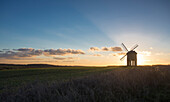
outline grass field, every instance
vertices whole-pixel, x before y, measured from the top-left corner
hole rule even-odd
[[[0,88],[1,86],[0,100],[3,102],[31,102],[29,101],[38,102],[97,102],[168,102],[170,99],[170,66],[146,66],[144,67],[60,67],[38,68],[32,68],[6,69],[0,71]]]
[[[0,92],[4,91],[5,90],[9,90],[10,87],[10,90],[14,90],[19,87],[35,81],[45,82],[58,81],[64,81],[72,79],[78,77],[87,76],[85,75],[94,74],[100,72],[104,72],[112,70],[114,68],[108,67],[57,67],[39,68],[24,68],[20,67],[19,69],[13,68],[15,69],[10,69],[0,70]]]

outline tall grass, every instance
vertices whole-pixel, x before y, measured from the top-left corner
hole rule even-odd
[[[5,92],[0,94],[0,98],[1,102],[168,102],[170,99],[170,70],[169,66],[156,66],[154,67],[148,67],[126,68],[116,68],[113,70],[109,72],[93,75],[88,76],[83,78],[71,80],[67,82],[55,83],[48,83],[44,84],[37,82],[27,85],[26,86],[21,88],[16,92],[11,93],[9,92]]]

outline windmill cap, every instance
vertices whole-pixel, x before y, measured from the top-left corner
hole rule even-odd
[[[137,55],[137,52],[132,50],[132,51],[127,52],[129,53],[136,53]]]

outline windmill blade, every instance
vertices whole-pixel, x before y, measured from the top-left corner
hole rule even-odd
[[[128,52],[128,50],[124,44],[122,43],[123,48]]]
[[[123,56],[120,60],[123,60],[127,54]]]
[[[131,51],[138,47],[137,43],[134,47],[132,47]]]

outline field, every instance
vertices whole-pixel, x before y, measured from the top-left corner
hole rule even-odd
[[[31,67],[27,68],[20,66],[14,66],[10,67],[9,66],[1,68],[0,73],[0,92],[4,91],[5,90],[9,90],[10,87],[10,90],[14,90],[19,87],[23,85],[37,81],[44,83],[45,82],[62,81],[66,81],[77,77],[77,78],[91,74],[94,74],[100,72],[104,72],[114,69],[110,67],[47,67],[33,68]]]
[[[18,66],[9,66],[1,68],[0,73],[0,100],[6,102],[11,102],[15,101],[20,102],[28,102],[32,101],[37,102],[55,102],[53,101],[62,102],[121,102],[167,102],[170,98],[170,66],[158,66],[124,67],[52,67],[54,66],[46,67],[28,67]]]

